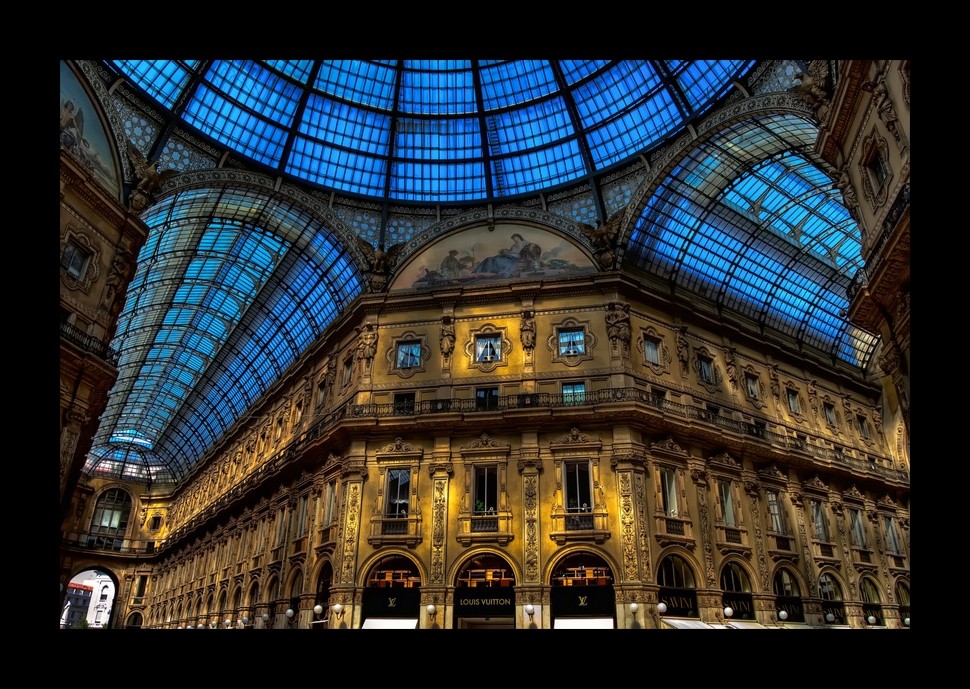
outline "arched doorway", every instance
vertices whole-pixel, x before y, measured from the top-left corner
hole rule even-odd
[[[589,551],[579,551],[566,556],[559,561],[552,570],[550,600],[553,628],[616,628],[616,600],[613,585],[614,577],[612,569],[603,557]]]
[[[513,568],[506,559],[496,554],[482,553],[468,559],[457,573],[455,581],[453,619],[453,626],[458,629],[515,629],[515,601],[514,588],[515,582]]]
[[[416,629],[419,622],[421,576],[416,564],[407,556],[391,554],[382,558],[372,565],[367,575],[361,603],[361,628],[381,628]]]
[[[68,583],[61,609],[60,628],[65,629],[92,628],[109,628],[117,592],[117,585],[113,577],[108,572],[97,569],[90,569],[79,572]]]

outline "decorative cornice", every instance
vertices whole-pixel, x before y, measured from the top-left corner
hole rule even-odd
[[[673,455],[688,456],[688,454],[670,435],[664,439],[650,444],[650,449],[655,452],[660,452]]]

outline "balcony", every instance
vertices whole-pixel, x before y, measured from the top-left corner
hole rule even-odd
[[[420,516],[382,516],[371,518],[370,533],[367,540],[369,544],[380,547],[393,544],[406,546],[412,548],[422,540],[420,532],[421,520]]]
[[[493,512],[484,513],[474,513],[470,515],[458,515],[458,531],[457,540],[464,546],[468,546],[474,543],[493,543],[505,546],[514,538],[511,532],[511,514],[507,512]]]
[[[552,522],[550,538],[559,545],[563,545],[568,542],[587,541],[602,543],[611,536],[608,521],[608,514],[605,509],[587,508],[580,507],[554,511],[552,515]]]
[[[105,342],[86,333],[74,326],[68,323],[61,323],[60,332],[62,338],[80,349],[101,359],[112,366],[117,367],[119,358],[119,354],[108,346]]]
[[[751,547],[747,542],[747,531],[744,529],[735,525],[730,525],[722,523],[715,523],[715,530],[716,543],[718,550],[722,555],[735,554],[749,555],[751,551]]]
[[[692,524],[689,518],[659,514],[656,518],[656,529],[655,538],[661,546],[676,544],[682,545],[692,550],[696,546],[692,531]]]

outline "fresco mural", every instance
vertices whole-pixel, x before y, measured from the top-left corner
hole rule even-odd
[[[515,224],[496,223],[494,231],[490,231],[484,226],[469,228],[445,237],[416,256],[404,266],[391,285],[391,289],[430,287],[522,278],[559,277],[594,272],[596,268],[586,253],[561,235],[537,228]]]
[[[120,199],[121,187],[108,138],[99,118],[95,107],[73,72],[65,62],[61,61],[60,66],[60,141],[80,162],[84,163],[102,185]]]

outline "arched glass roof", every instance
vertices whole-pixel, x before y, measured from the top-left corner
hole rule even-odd
[[[862,264],[859,230],[830,179],[810,157],[817,129],[803,118],[788,114],[747,119],[727,128],[688,154],[650,197],[633,229],[626,257],[637,266],[696,293],[701,292],[723,306],[863,369],[872,355],[877,338],[846,321],[844,314],[849,305],[846,289]]]
[[[87,471],[165,482],[180,480],[200,456],[259,398],[362,290],[363,282],[355,264],[339,240],[306,212],[251,190],[189,189],[162,201],[142,216],[152,230],[141,252],[114,341],[120,351],[119,377],[111,393],[87,463]]]
[[[271,175],[387,208],[392,204],[467,206],[495,201],[510,203],[559,189],[587,187],[598,200],[596,215],[606,217],[602,189],[608,174],[661,148],[726,100],[756,65],[749,61],[606,60],[284,61],[218,60],[210,61],[153,60],[104,62],[137,87],[172,123],[151,134],[135,116],[124,127],[146,155],[186,147],[171,143],[181,129]],[[272,191],[197,182],[165,195],[141,216],[150,228],[112,345],[120,354],[119,373],[86,464],[86,473],[165,483],[177,483],[365,287],[365,279],[344,241],[362,229],[349,221],[343,228]],[[637,206],[638,217],[628,233],[626,264],[663,276],[684,289],[703,292],[726,307],[861,367],[867,364],[877,340],[844,321],[845,289],[860,264],[858,231],[812,151],[817,130],[805,117],[755,114],[696,144]],[[386,218],[369,243],[385,243]]]
[[[217,60],[116,60],[112,64],[125,76],[189,126],[236,153],[271,170],[340,192],[401,202],[452,203],[506,198],[577,182],[652,147],[707,110],[755,64],[744,60]]]

